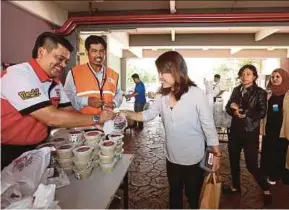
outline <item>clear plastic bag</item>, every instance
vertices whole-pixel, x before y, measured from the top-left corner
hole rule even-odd
[[[38,150],[34,150],[26,152],[16,159],[9,165],[2,170],[1,174],[2,178],[1,183],[2,188],[1,189],[1,199],[3,203],[9,204],[13,201],[17,200],[21,200],[23,198],[28,196],[32,196],[34,192],[40,184],[41,180],[43,174],[50,162],[51,147],[45,147]]]

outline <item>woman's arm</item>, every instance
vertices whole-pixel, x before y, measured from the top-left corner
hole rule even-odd
[[[149,109],[145,111],[136,113],[136,112],[126,110],[120,112],[123,114],[128,118],[135,121],[149,121],[153,119],[160,114],[162,105],[162,97],[156,99]]]

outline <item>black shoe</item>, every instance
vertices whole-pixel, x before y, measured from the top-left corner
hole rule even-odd
[[[223,193],[228,194],[240,194],[241,192],[241,190],[237,188],[235,188],[231,186],[224,186],[223,189]]]
[[[272,203],[272,194],[271,193],[269,194],[263,194],[263,201],[265,206],[271,205]]]

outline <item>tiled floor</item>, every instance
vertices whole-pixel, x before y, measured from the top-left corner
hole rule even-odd
[[[155,119],[155,120],[145,124],[145,128],[141,131],[132,131],[130,137],[130,133],[128,130],[125,139],[125,153],[131,153],[135,154],[135,158],[129,170],[129,208],[142,209],[159,209],[168,208],[168,197],[169,189],[166,175],[165,158],[163,151],[164,132],[160,118]],[[242,195],[221,195],[220,208],[262,208],[262,196],[261,191],[251,176],[245,168],[245,163],[242,159],[241,163],[242,171],[241,180],[242,178]],[[272,190],[273,194],[273,205],[266,208],[285,208],[289,209],[289,186],[282,185],[282,183],[278,183]],[[222,180],[224,184],[230,184],[230,176],[227,152],[227,144],[221,144],[224,155],[222,159],[221,172]],[[188,207],[186,200],[184,198],[184,206]]]

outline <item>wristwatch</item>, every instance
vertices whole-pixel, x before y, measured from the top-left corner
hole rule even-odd
[[[98,123],[98,122],[100,119],[100,115],[98,113],[97,115],[93,115],[93,118],[92,118],[94,122],[94,123]]]

